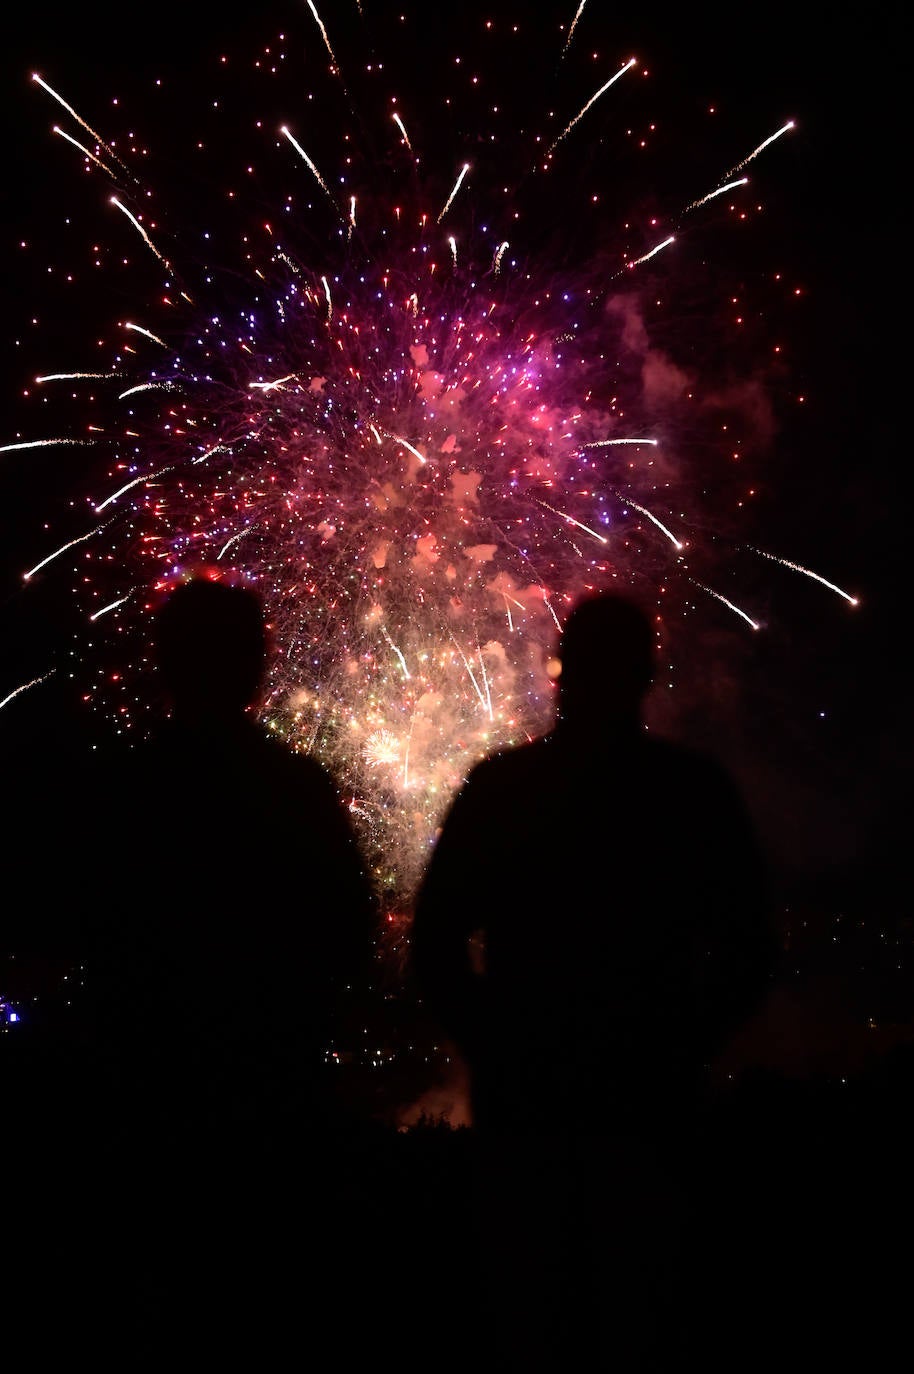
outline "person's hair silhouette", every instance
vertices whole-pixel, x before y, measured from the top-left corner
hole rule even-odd
[[[199,578],[179,586],[165,602],[157,618],[157,657],[164,684],[179,714],[216,717],[248,707],[254,699],[264,673],[266,642],[262,611],[256,595],[247,588]]]
[[[654,637],[648,617],[636,604],[617,596],[594,596],[579,602],[566,622],[560,644],[559,717],[562,724],[578,730],[595,731],[597,738],[609,726],[617,728],[624,723],[635,725],[639,720],[642,701],[651,684],[654,662]]]

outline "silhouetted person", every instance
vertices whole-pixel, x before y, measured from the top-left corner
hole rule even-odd
[[[425,1003],[458,1045],[470,1068],[474,1119],[488,1144],[492,1209],[486,1246],[502,1253],[504,1303],[519,1302],[517,1319],[532,1345],[584,1332],[593,1340],[601,1308],[584,1297],[601,1240],[582,1220],[589,1211],[607,1229],[606,1254],[625,1237],[628,1257],[607,1284],[633,1284],[624,1305],[631,1313],[645,1294],[632,1276],[639,1244],[665,1245],[657,1214],[676,1209],[662,1157],[677,1154],[703,1089],[706,1067],[761,994],[771,958],[762,870],[745,809],[733,784],[715,762],[648,734],[641,723],[641,705],[652,678],[654,653],[651,622],[633,603],[613,595],[582,601],[570,615],[560,645],[559,713],[554,730],[532,743],[494,756],[475,767],[447,816],[418,900],[413,939],[415,976]],[[630,1332],[632,1349],[609,1346],[627,1368],[637,1368],[638,1339]]]
[[[120,1099],[149,1128],[212,1120],[261,1133],[319,1123],[327,1104],[314,1101],[336,1001],[347,984],[365,976],[370,958],[371,904],[354,836],[334,785],[317,761],[291,753],[249,714],[265,669],[265,632],[259,599],[248,589],[198,578],[174,590],[156,617],[159,671],[172,712],[113,774],[111,805],[123,810],[103,844],[118,883],[102,919],[86,977],[103,1057],[108,1055]]]
[[[104,758],[98,769],[99,791],[84,829],[93,833],[78,870],[68,875],[66,907],[86,951],[80,1053],[73,1057],[70,1090],[42,1130],[43,1159],[21,1182],[23,1221],[8,1248],[23,1300],[59,1311],[67,1342],[118,1347],[128,1361],[174,1348],[217,1356],[288,1348],[292,1328],[310,1325],[331,1296],[341,1259],[333,1254],[354,1135],[333,1094],[323,1061],[347,987],[371,976],[373,906],[348,816],[329,774],[314,760],[290,751],[252,715],[265,664],[265,629],[259,600],[251,590],[197,579],[173,591],[154,620],[159,677],[170,705],[144,742]],[[323,1267],[317,1278],[303,1270],[310,1255]],[[20,1133],[29,1124],[19,1119],[6,1134]]]

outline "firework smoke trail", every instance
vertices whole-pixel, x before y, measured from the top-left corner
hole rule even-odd
[[[91,514],[107,516],[31,567],[27,580],[51,567],[76,569],[77,605],[120,669],[128,641],[135,656],[123,678],[139,683],[149,648],[149,610],[178,581],[196,571],[244,580],[261,595],[276,647],[261,711],[263,721],[297,750],[314,752],[331,768],[363,832],[388,909],[407,905],[446,807],[470,766],[491,750],[538,734],[551,723],[556,690],[548,668],[565,615],[584,591],[691,581],[755,629],[757,621],[692,573],[709,576],[664,521],[692,528],[664,479],[678,461],[668,428],[642,398],[640,357],[634,385],[614,370],[618,341],[607,333],[612,279],[628,240],[599,259],[599,290],[530,253],[516,214],[469,227],[492,166],[473,154],[479,172],[458,199],[469,170],[468,145],[439,154],[438,170],[463,165],[439,214],[442,182],[418,187],[416,156],[367,174],[364,186],[327,177],[284,124],[281,128],[323,194],[258,237],[248,214],[240,269],[230,264],[242,300],[231,310],[201,264],[158,231],[167,259],[134,220],[156,257],[139,254],[149,275],[170,274],[137,303],[149,327],[119,320],[118,330],[141,336],[162,351],[116,345],[108,373],[45,373],[40,381],[124,379],[119,401],[99,417],[104,459],[85,480]],[[120,730],[126,715],[137,734],[147,725],[142,697],[113,699],[94,677],[90,691],[99,711]],[[599,98],[635,64],[633,58],[590,98],[550,147],[550,156]],[[0,452],[94,442],[81,436],[5,443]],[[176,308],[170,259],[197,289]],[[311,124],[307,141],[328,170],[331,155]],[[626,267],[644,266],[672,240],[667,239]],[[447,213],[461,224],[448,236],[435,230]],[[335,68],[339,68],[321,21],[308,0]],[[404,148],[413,152],[403,121],[393,114]],[[657,270],[670,274],[679,255],[666,255]],[[291,168],[291,188],[312,187]]]

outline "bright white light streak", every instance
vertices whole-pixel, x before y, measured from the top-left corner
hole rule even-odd
[[[452,253],[453,265],[456,269],[457,263],[457,247],[455,238],[453,236],[449,236],[447,240]]]
[[[217,444],[192,460],[192,465],[196,465],[219,453],[231,453],[233,449],[229,446]]]
[[[727,172],[728,176],[741,170],[767,147],[787,132],[795,128],[795,121],[791,120],[760,144],[746,157]]]
[[[13,690],[5,697],[0,702],[0,710],[21,694],[33,687],[38,685],[54,675],[56,671],[53,669],[42,675],[22,684]]]
[[[124,322],[124,328],[141,334],[163,347],[169,346],[162,339],[143,327],[130,322]]]
[[[401,444],[417,457],[424,466],[427,460],[423,454],[413,445],[408,441],[400,436],[388,433],[388,437]]]
[[[107,165],[98,158],[95,154],[58,126],[54,124],[53,132],[63,138],[77,148],[83,155],[89,159],[114,180],[116,176]]]
[[[444,206],[437,219],[437,223],[440,223],[453,201],[470,167],[470,163],[465,163],[462,168],[456,180],[453,188]]]
[[[495,275],[498,275],[500,268],[503,255],[509,245],[508,241],[503,241],[496,250],[493,260],[493,271]]]
[[[490,719],[494,720],[494,714],[492,706],[491,693],[490,686],[483,656],[477,638],[476,647],[481,669],[483,682],[485,688],[486,706]]]
[[[34,383],[38,385],[53,381],[76,379],[90,379],[107,380],[119,378],[122,374],[117,373],[83,372],[70,372],[72,373],[50,374],[34,377]]]
[[[456,639],[452,637],[452,641],[459,652],[470,679],[479,699],[480,703],[484,709],[487,708],[486,698],[480,688],[477,680],[470,663]]]
[[[555,514],[567,522],[573,525],[592,536],[604,545],[608,542],[607,538],[601,535],[597,532],[568,514],[559,510],[538,499],[538,504]]]
[[[39,74],[33,73],[31,79],[38,84],[62,106],[96,141],[109,157],[125,170],[129,171],[116,155],[114,151],[88,123],[64,100],[62,96],[44,81]]]
[[[326,276],[321,276],[321,280],[324,290],[327,303],[327,321],[328,325],[332,322],[333,310],[330,287]]]
[[[572,39],[576,26],[586,4],[586,0],[580,0],[579,6],[570,27],[562,53],[563,58],[567,51]]]
[[[403,140],[411,154],[413,151],[406,129],[398,113],[394,112],[392,118],[400,130]]]
[[[696,209],[728,191],[732,190],[741,186],[748,184],[749,177],[743,177],[727,183],[717,188],[686,206],[686,212]]]
[[[40,570],[69,549],[90,539],[107,527],[110,522],[104,522],[87,533],[67,542],[44,559],[23,575],[23,580],[28,581]]]
[[[545,591],[543,591],[543,597],[544,603],[550,612],[557,628],[561,631],[561,624],[551,604]]]
[[[657,446],[659,441],[653,438],[641,437],[625,437],[588,442],[582,445],[582,449],[587,449],[623,445],[646,445]]]
[[[353,231],[356,226],[356,198],[353,194],[350,198],[350,213],[348,225],[348,231],[347,235],[350,239]]]
[[[307,0],[307,3],[313,15],[318,26],[329,55],[335,67],[339,68],[339,64],[332,48],[324,25],[312,0]]]
[[[132,593],[128,593],[92,614],[89,618],[91,623],[128,601]]]
[[[339,213],[337,205],[331,192],[316,166],[304,149],[286,126],[281,126],[280,131],[293,146],[303,159],[334,208]]]
[[[171,264],[157,248],[142,224],[116,196],[110,196],[110,203],[117,207],[135,227],[151,251],[163,264],[169,272],[173,271]]]
[[[782,566],[818,582],[838,595],[854,606],[859,605],[859,600],[835,584],[814,571],[797,563],[770,553],[753,546],[747,546],[753,552]]]
[[[719,592],[693,578],[688,578],[691,582],[716,599],[740,617],[754,630],[758,631],[761,627],[759,623],[755,621],[744,611]]]
[[[269,382],[257,382],[249,383],[249,389],[260,389],[265,393],[274,390],[281,389],[285,383],[297,380],[297,374],[290,374],[286,376]]]
[[[95,513],[100,513],[104,508],[113,503],[129,490],[138,485],[155,480],[173,470],[173,465],[170,465],[151,474],[143,474],[131,480],[99,504],[94,507]]]
[[[627,264],[627,268],[633,268],[650,259],[675,241],[675,237],[671,234],[669,237],[656,246],[651,250],[637,259],[632,261]]]
[[[599,98],[637,62],[634,56],[617,72],[593,95],[579,112],[567,125],[550,146],[547,152],[547,156],[553,152],[556,147],[567,135]]]
[[[243,530],[230,537],[223,546],[217,556],[217,561],[221,560],[223,556],[231,546],[252,532],[253,527]]]
[[[395,653],[399,661],[403,675],[406,680],[411,680],[411,676],[407,668],[405,659],[403,654],[399,647],[393,641],[386,628],[382,625],[380,628],[382,634],[389,646]]]
[[[95,441],[78,438],[54,438],[40,440],[19,442],[0,446],[0,452],[4,452],[54,446],[67,445],[82,446],[90,444]]]
[[[129,396],[136,393],[149,390],[174,390],[173,384],[166,381],[160,382],[151,382],[137,385],[126,390],[118,395],[119,400],[124,399]]]
[[[618,499],[645,516],[661,530],[677,549],[681,550],[684,546],[664,524],[651,511],[618,492]]]

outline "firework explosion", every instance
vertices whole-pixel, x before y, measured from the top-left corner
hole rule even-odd
[[[351,134],[343,135],[343,176],[309,151],[306,118],[257,127],[281,182],[265,220],[262,198],[229,192],[242,249],[239,266],[223,273],[153,212],[137,136],[105,137],[43,76],[33,79],[70,122],[54,129],[82,158],[94,193],[104,180],[109,210],[144,260],[134,319],[121,320],[107,366],[37,377],[36,394],[68,382],[91,392],[93,415],[67,436],[4,445],[94,443],[105,459],[94,467],[90,518],[63,543],[36,558],[25,579],[76,569],[78,605],[92,631],[84,650],[88,662],[120,665],[118,674],[96,672],[87,693],[119,731],[142,731],[150,612],[167,590],[192,573],[241,579],[256,587],[266,608],[275,649],[261,715],[295,749],[314,753],[332,769],[368,843],[377,884],[389,911],[406,908],[452,793],[480,756],[548,729],[554,708],[556,638],[569,608],[586,590],[679,587],[682,605],[704,599],[751,631],[760,619],[716,586],[698,534],[715,516],[698,505],[674,427],[677,406],[690,411],[690,451],[694,451],[695,381],[649,341],[643,304],[661,269],[674,274],[678,232],[745,191],[744,167],[793,127],[785,123],[668,216],[624,229],[587,269],[558,267],[515,206],[533,204],[559,222],[549,175],[600,107],[644,75],[635,59],[623,55],[582,79],[580,98],[519,149],[507,138],[514,170],[499,212],[490,215],[492,163],[484,170],[470,157],[426,174],[420,137],[393,96],[373,136],[388,140],[384,160],[351,172]],[[312,5],[324,51],[323,83],[352,105],[351,77]],[[777,559],[851,600],[850,595],[798,564]],[[584,5],[555,51],[563,62]],[[281,44],[254,66],[285,60]],[[723,402],[701,412],[718,421]]]

